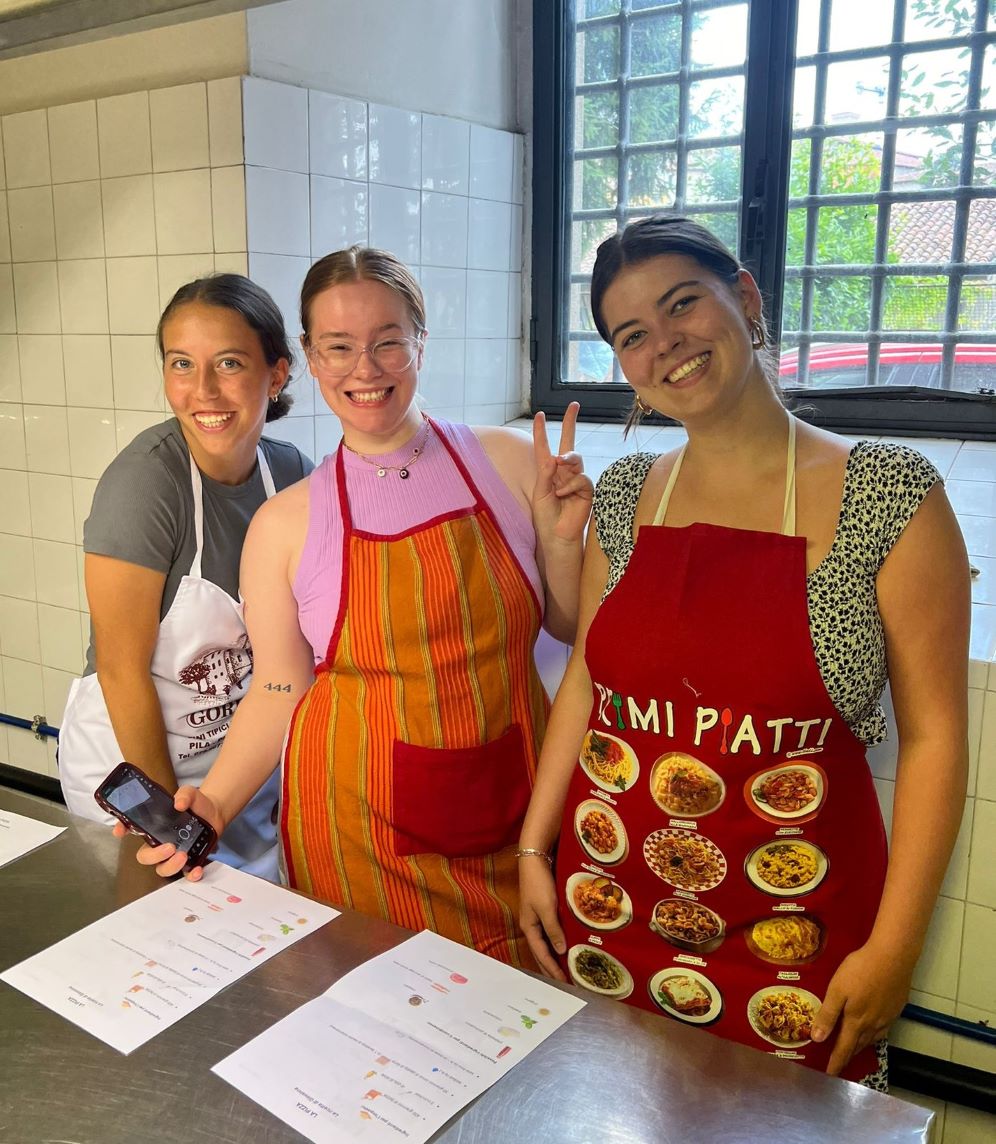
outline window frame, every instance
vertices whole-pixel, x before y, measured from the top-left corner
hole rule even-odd
[[[533,0],[532,310],[529,323],[532,410],[560,416],[572,400],[580,400],[584,419],[621,420],[630,404],[631,392],[625,384],[572,382],[560,376],[566,341],[560,320],[570,288],[570,160],[568,103],[573,98],[574,0]],[[798,0],[749,0],[739,221],[740,259],[758,281],[774,338],[780,337],[787,240],[795,52]],[[784,387],[787,405],[801,417],[823,427],[844,432],[996,439],[996,398],[949,390],[923,391],[908,387],[842,388]],[[943,343],[953,362],[955,341],[996,341],[984,335],[954,336],[940,332],[916,339]],[[881,332],[868,336],[869,356],[877,362],[879,345],[889,337]],[[711,8],[708,0],[693,1],[695,10]],[[972,35],[993,36],[977,29]]]

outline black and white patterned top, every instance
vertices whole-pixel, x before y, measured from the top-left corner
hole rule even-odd
[[[881,564],[933,485],[942,478],[934,466],[922,455],[904,446],[881,442],[857,442],[847,460],[840,513],[833,544],[824,560],[807,576],[810,629],[819,669],[833,703],[856,736],[869,746],[886,739],[886,721],[880,700],[887,678],[884,636],[874,585]],[[635,452],[610,465],[598,482],[594,502],[594,518],[598,539],[610,563],[605,597],[617,585],[633,551],[633,519],[644,481],[657,455]]]

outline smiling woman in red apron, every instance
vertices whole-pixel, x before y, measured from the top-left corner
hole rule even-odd
[[[144,431],[116,458],[98,484],[84,532],[85,567],[92,632],[87,673],[73,684],[60,730],[59,772],[66,803],[75,814],[111,824],[94,800],[93,791],[122,759],[133,762],[168,789],[200,782],[216,758],[233,714],[248,689],[253,664],[238,588],[238,565],[243,541],[253,512],[280,488],[300,479],[312,466],[292,445],[260,438],[265,421],[284,415],[291,403],[283,393],[291,354],[279,309],[266,292],[240,275],[219,275],[188,283],[177,291],[160,320],[158,336],[166,396],[176,417]],[[225,832],[213,857],[273,881],[278,873],[275,814],[279,785],[274,774]]]
[[[877,1086],[884,1085],[884,1035],[903,1004],[961,816],[966,772],[967,557],[934,468],[903,446],[847,443],[786,414],[764,370],[766,334],[754,280],[710,233],[686,219],[660,215],[634,224],[598,249],[591,300],[598,330],[616,351],[641,413],[654,409],[684,423],[689,442],[674,455],[632,454],[609,469],[599,483],[585,563],[578,642],[552,713],[537,785],[521,838],[522,922],[533,951],[545,972],[738,1042]],[[888,661],[900,741],[890,856],[864,748],[886,734],[879,700]],[[555,878],[547,864],[557,837]]]
[[[343,441],[307,481],[275,498],[255,520],[245,549],[242,580],[258,672],[218,761],[193,803],[194,810],[223,825],[257,787],[267,752],[278,749],[285,730],[281,832],[287,881],[318,897],[418,929],[426,927],[517,966],[534,964],[519,928],[515,846],[532,786],[548,706],[532,656],[540,622],[563,640],[574,635],[582,540],[592,489],[575,456],[553,458],[539,417],[533,441],[507,428],[472,428],[422,416],[414,400],[427,325],[421,291],[408,269],[386,252],[355,248],[327,256],[312,267],[302,289],[303,344],[324,399],[343,424]],[[561,451],[571,449],[576,406],[565,419]],[[162,861],[167,849],[140,852],[146,862]],[[161,873],[174,872],[176,857],[161,864]]]

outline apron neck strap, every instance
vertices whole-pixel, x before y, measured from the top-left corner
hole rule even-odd
[[[203,484],[201,473],[188,449],[188,455],[191,477],[191,484],[194,506],[195,554],[187,576],[198,579],[202,577],[202,561],[204,537]],[[256,456],[267,500],[275,494],[275,487],[271,472],[261,446],[257,445]]]
[[[781,530],[782,535],[795,535],[796,527],[796,419],[789,414],[785,490]],[[653,521],[653,525],[662,525],[664,521],[669,504],[687,449],[687,442],[680,451],[671,470]]]

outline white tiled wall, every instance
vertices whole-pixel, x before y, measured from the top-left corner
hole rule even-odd
[[[97,480],[110,461],[139,431],[167,415],[153,335],[161,309],[181,283],[213,270],[249,271],[278,300],[296,346],[298,288],[313,259],[355,241],[387,247],[412,265],[428,293],[431,327],[421,385],[427,408],[450,418],[500,424],[520,414],[522,139],[510,133],[250,77],[232,77],[18,113],[0,118],[0,610],[0,710],[25,718],[41,714],[58,727],[71,680],[81,669],[88,628],[82,573],[82,529]],[[293,381],[294,413],[268,430],[317,458],[336,446],[340,428],[300,366]],[[17,729],[0,728],[0,760],[54,775],[54,746]]]
[[[153,337],[160,310],[179,284],[205,271],[246,266],[240,79],[234,78],[127,94],[8,115],[0,119],[0,619],[0,709],[27,719],[39,713],[58,726],[70,683],[82,666],[88,623],[82,580],[82,529],[97,478],[117,452],[142,429],[167,415]],[[53,741],[39,742],[29,733],[7,727],[0,730],[0,760],[54,775]]]
[[[251,276],[269,289],[283,309],[291,336],[298,338],[297,298],[300,284],[311,262],[333,250],[358,242],[388,249],[414,268],[427,297],[429,335],[420,386],[426,409],[448,418],[499,425],[518,415],[524,407],[521,329],[522,139],[518,135],[449,118],[361,101],[248,76],[244,81],[245,179],[248,263]],[[291,387],[296,399],[291,416],[269,430],[317,457],[330,450],[339,438],[338,422],[325,408],[310,378],[301,369]]]

